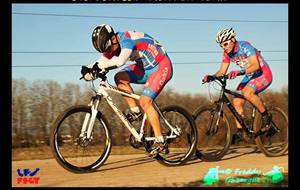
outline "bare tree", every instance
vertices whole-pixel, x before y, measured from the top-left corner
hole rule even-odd
[[[83,104],[87,105],[90,100],[90,97],[95,93],[88,88],[70,83],[62,85],[54,81],[34,81],[30,83],[24,79],[12,80],[12,127],[13,147],[27,146],[38,146],[45,143],[48,143],[49,129],[51,125],[59,114],[68,107],[75,104]],[[157,104],[161,107],[174,104],[184,107],[191,113],[198,107],[211,103],[206,95],[199,94],[177,93],[175,89],[166,88],[162,91],[156,100]],[[101,101],[100,108],[98,109],[104,113],[111,127],[113,138],[113,143],[116,145],[127,145],[130,133],[126,130],[121,121],[105,101]],[[288,90],[286,86],[280,91],[276,91],[268,90],[261,94],[264,101],[269,105],[276,105],[288,112]],[[111,92],[110,94],[118,106],[124,112],[128,106],[121,95]],[[236,126],[232,117],[232,121],[231,125]],[[246,109],[250,108],[252,106],[247,104]],[[70,128],[72,127],[70,122]]]

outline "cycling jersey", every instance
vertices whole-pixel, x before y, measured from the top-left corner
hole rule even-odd
[[[146,84],[142,94],[149,97],[153,99],[157,96],[165,85],[172,77],[173,71],[171,62],[165,50],[159,42],[146,33],[133,31],[127,31],[123,32],[117,32],[116,34],[119,38],[120,49],[116,52],[104,52],[98,61],[98,65],[101,69],[109,67],[115,66],[119,67],[123,65],[128,61],[134,61],[135,63],[126,67],[122,70],[128,74],[131,83]]]
[[[128,31],[124,32],[117,32],[117,34],[120,38],[120,41],[121,49],[125,48],[133,50],[132,51],[131,55],[129,58],[130,61],[134,61],[138,63],[142,63],[145,69],[149,69],[154,67],[163,59],[166,54],[165,50],[164,49],[159,43],[159,42],[147,34],[142,32]]]
[[[245,86],[249,86],[253,88],[254,89],[256,93],[258,93],[262,91],[268,87],[271,84],[272,80],[272,73],[269,66],[265,60],[263,58],[258,50],[252,46],[249,42],[245,41],[237,41],[234,49],[233,53],[229,53],[229,54],[224,51],[222,61],[224,63],[228,63],[233,62],[235,63],[243,69],[247,69],[249,66],[248,57],[255,55],[257,58],[260,66],[259,70],[252,73],[246,74],[246,75],[238,86],[236,90],[242,90]]]

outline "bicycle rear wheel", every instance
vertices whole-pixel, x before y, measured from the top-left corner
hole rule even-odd
[[[220,117],[218,117],[218,113],[217,106],[213,105],[214,106],[206,106],[198,108],[193,114],[198,132],[198,142],[197,146],[196,155],[199,159],[206,161],[216,161],[221,159],[225,155],[229,148],[231,144],[231,129],[226,114],[223,112]],[[219,118],[219,122],[217,126],[216,124],[218,118]]]
[[[95,171],[98,168],[105,162],[108,157],[111,150],[111,133],[108,127],[107,122],[103,116],[99,111],[96,117],[91,139],[84,138],[87,136],[80,136],[81,132],[82,125],[84,121],[87,114],[91,117],[91,108],[87,106],[83,105],[77,105],[69,108],[59,115],[51,127],[50,136],[50,144],[54,157],[59,164],[64,168],[69,171],[75,173],[83,173]]]
[[[278,107],[271,107],[267,110],[272,114],[272,119],[271,126],[270,130],[259,136],[255,139],[255,141],[258,146],[263,153],[267,156],[273,157],[276,156],[280,156],[284,154],[288,149],[288,117],[282,109]],[[262,118],[260,113],[258,113],[255,118],[254,123],[254,131],[256,132],[260,130],[262,125]],[[274,128],[274,125],[278,130],[279,128],[279,131]]]
[[[175,166],[182,165],[194,154],[197,142],[197,133],[194,121],[192,117],[185,109],[175,105],[171,106],[168,106],[160,110],[170,125],[175,128],[181,130],[180,135],[175,138],[167,138],[168,146],[168,152],[161,152],[155,157],[160,164],[167,166]],[[170,129],[167,125],[162,118],[160,118],[161,128],[163,135],[169,137],[175,134],[172,134]]]

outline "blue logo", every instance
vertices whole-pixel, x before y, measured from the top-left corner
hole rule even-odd
[[[32,172],[30,169],[26,168],[22,170],[21,169],[17,169],[17,173],[19,177],[17,177],[17,180],[16,178],[18,184],[39,184],[40,182],[40,177],[34,177],[40,170],[40,168],[35,168]]]

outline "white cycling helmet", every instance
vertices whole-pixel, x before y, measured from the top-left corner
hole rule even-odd
[[[224,42],[225,41],[229,40],[235,37],[236,35],[235,30],[234,32],[233,28],[228,28],[224,29],[218,32],[216,38],[216,42],[220,44]]]

